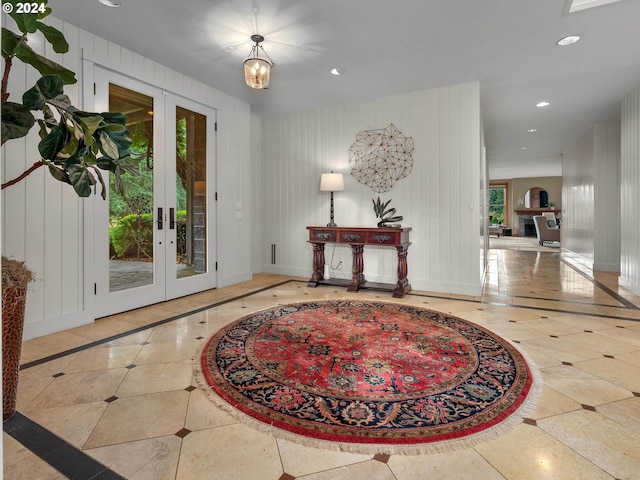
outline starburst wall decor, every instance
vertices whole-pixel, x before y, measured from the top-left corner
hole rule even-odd
[[[409,175],[412,169],[414,145],[413,138],[405,136],[399,129],[391,124],[384,129],[364,130],[356,135],[356,140],[350,147],[348,152],[351,174],[361,183],[368,186],[378,193],[388,192],[397,181]]]

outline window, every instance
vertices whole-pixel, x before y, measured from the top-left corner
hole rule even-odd
[[[489,214],[492,222],[490,223],[508,225],[508,186],[505,184],[491,184],[489,191]]]

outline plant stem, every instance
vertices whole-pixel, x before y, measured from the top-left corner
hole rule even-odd
[[[12,63],[12,58],[10,57],[5,60],[5,67],[2,79],[1,88],[1,98],[2,102],[6,102],[9,98],[8,87],[8,83],[9,73],[11,69]]]
[[[17,177],[12,180],[6,182],[2,184],[1,189],[3,190],[7,187],[19,182],[40,167],[45,164],[41,161],[36,161],[30,168]]]

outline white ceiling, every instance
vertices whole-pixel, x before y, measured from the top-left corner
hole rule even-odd
[[[252,113],[266,116],[479,80],[490,178],[497,179],[533,176],[561,175],[561,156],[591,125],[619,118],[620,99],[640,82],[640,0],[625,0],[567,15],[565,0],[288,0],[123,0],[119,8],[105,7],[96,0],[49,0],[53,15],[205,83],[251,104]],[[252,45],[249,37],[257,32],[265,37],[263,47],[275,63],[270,90],[255,91],[244,85],[242,64]],[[572,33],[583,37],[574,45],[559,48],[555,41]],[[345,68],[345,73],[338,77],[328,74],[331,67]],[[544,99],[552,104],[542,110],[534,105]]]

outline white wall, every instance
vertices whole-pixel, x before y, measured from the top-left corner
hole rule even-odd
[[[262,119],[261,188],[262,223],[261,238],[262,271],[311,277],[312,256],[306,225],[326,225],[329,219],[329,193],[319,191],[320,174],[332,170],[345,174],[345,191],[335,193],[335,222],[343,226],[376,226],[371,200],[379,195],[350,175],[347,151],[362,130],[386,128],[392,122],[404,135],[413,137],[415,145],[413,170],[409,176],[397,182],[391,191],[380,194],[381,200],[393,199],[391,204],[404,219],[401,224],[412,227],[408,278],[414,289],[477,295],[481,293],[483,265],[480,219],[481,180],[486,185],[486,170],[481,162],[481,131],[478,82],[460,85]],[[364,248],[365,274],[368,280],[395,283],[396,273],[396,253],[394,249]],[[351,278],[351,253],[348,246],[326,247],[325,256],[335,267],[342,261],[341,269],[331,272],[332,277]],[[271,244],[276,244],[276,264],[271,264]]]
[[[621,271],[620,283],[635,294],[640,295],[640,159],[640,84],[622,100],[621,129],[621,181],[620,185],[621,207],[621,257],[620,261]]]
[[[563,212],[562,239],[563,247],[579,255],[590,264],[594,270],[609,271],[619,271],[620,243],[619,189],[620,181],[620,125],[618,121],[593,125],[563,156]]]
[[[561,235],[564,248],[578,254],[590,263],[593,263],[594,247],[593,233],[594,223],[594,182],[595,170],[593,146],[593,133],[592,128],[584,135],[563,155],[562,214],[563,222]]]
[[[264,211],[261,204],[262,200],[261,191],[263,172],[264,171],[261,152],[261,144],[262,140],[261,129],[261,118],[252,114],[251,119],[251,165],[250,169],[251,173],[250,177],[251,187],[251,207],[253,212],[257,212],[251,218],[251,268],[253,273],[258,273],[262,272],[262,226],[269,214]]]
[[[607,271],[618,272],[620,268],[620,198],[619,194],[620,178],[620,122],[610,122],[594,125],[594,152],[596,160],[594,190],[594,213],[595,217],[594,246],[594,260],[593,269],[597,271]]]
[[[91,303],[84,286],[83,267],[89,259],[85,258],[83,230],[84,201],[77,197],[70,186],[54,180],[45,168],[41,168],[24,181],[2,191],[2,254],[25,261],[37,276],[28,293],[24,339],[65,329],[93,321]],[[227,285],[251,278],[250,244],[251,200],[249,181],[250,161],[249,131],[251,127],[249,105],[132,52],[67,23],[48,17],[47,22],[62,31],[70,45],[68,54],[59,55],[43,47],[39,52],[77,73],[78,83],[64,88],[74,105],[82,107],[82,55],[126,74],[217,108],[218,112],[217,172],[219,197],[218,208],[218,286]],[[2,177],[3,182],[18,175],[39,158],[37,154],[37,133],[35,128],[28,138],[9,141],[3,147]],[[11,72],[9,90],[17,98],[40,77],[36,71],[16,61]],[[14,25],[9,17],[3,16],[3,24]],[[238,204],[242,210],[240,219],[236,210]]]

